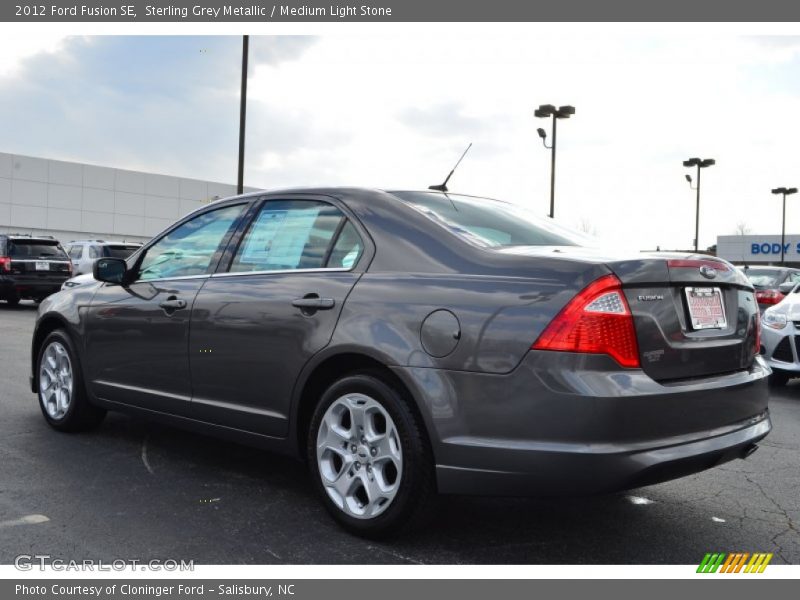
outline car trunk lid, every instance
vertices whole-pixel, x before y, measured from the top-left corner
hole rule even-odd
[[[713,257],[680,253],[642,253],[632,257],[617,253],[580,247],[508,247],[500,252],[510,255],[543,256],[603,264],[619,278],[633,317],[642,368],[649,376],[658,381],[699,378],[750,368],[757,354],[756,333],[758,310],[752,287],[744,276],[731,264]]]
[[[731,264],[711,258],[687,257],[644,258],[636,261],[609,262],[608,266],[620,279],[634,319],[642,369],[655,380],[662,381],[708,376],[750,368],[757,353],[756,336],[758,309],[753,292],[740,273]]]

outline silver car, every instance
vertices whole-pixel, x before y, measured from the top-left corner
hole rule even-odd
[[[765,310],[762,317],[763,328],[761,352],[773,371],[770,377],[770,384],[776,386],[785,385],[790,378],[800,377],[800,325],[800,284],[789,284],[782,287],[781,291],[786,295],[781,302]]]

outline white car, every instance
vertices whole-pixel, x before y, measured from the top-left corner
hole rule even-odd
[[[66,246],[66,250],[72,262],[74,275],[91,273],[95,261],[102,257],[112,257],[125,259],[142,246],[140,242],[113,242],[102,240],[79,240],[69,242]]]
[[[785,385],[790,378],[800,377],[800,310],[800,284],[794,284],[791,290],[784,289],[780,290],[786,294],[783,300],[763,312],[762,319],[762,354],[773,371],[770,377],[770,383],[777,386]]]

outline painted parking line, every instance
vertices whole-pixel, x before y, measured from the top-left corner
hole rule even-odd
[[[43,523],[51,520],[46,516],[38,514],[33,514],[22,517],[18,519],[4,521],[0,521],[0,529],[22,525],[29,525]]]

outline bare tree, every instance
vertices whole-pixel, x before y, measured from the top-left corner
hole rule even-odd
[[[592,223],[590,219],[584,217],[579,221],[578,229],[582,232],[593,236],[597,236],[597,229]]]
[[[738,235],[743,236],[751,233],[751,229],[749,227],[746,222],[737,222],[735,229],[735,234]]]

